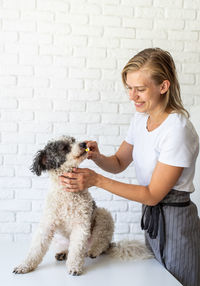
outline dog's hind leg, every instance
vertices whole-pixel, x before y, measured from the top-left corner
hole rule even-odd
[[[23,263],[16,267],[14,269],[13,273],[20,274],[26,273],[34,270],[42,260],[45,254],[48,249],[53,236],[54,235],[55,227],[52,223],[51,225],[40,224],[40,225],[35,234],[32,241],[30,249],[26,258]]]
[[[111,215],[106,209],[102,208],[98,208],[95,210],[94,225],[89,243],[89,248],[87,254],[88,257],[94,258],[98,256],[104,252],[109,248],[112,237],[114,230],[114,224],[113,219]]]

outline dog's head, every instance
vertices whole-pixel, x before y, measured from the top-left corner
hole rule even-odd
[[[87,147],[85,142],[78,142],[72,137],[64,136],[59,139],[54,141],[50,141],[44,148],[44,149],[37,152],[30,170],[37,175],[40,176],[43,171],[57,171],[62,168],[62,169],[67,171],[73,167],[78,167],[81,162],[87,157],[87,153],[85,150]]]

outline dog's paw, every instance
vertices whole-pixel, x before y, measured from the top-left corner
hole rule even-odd
[[[93,259],[101,255],[102,253],[99,252],[94,250],[90,250],[87,252],[87,256]]]
[[[67,253],[66,252],[62,252],[60,253],[56,253],[55,258],[57,259],[55,260],[61,261],[66,260],[67,256]]]
[[[71,270],[70,269],[69,274],[74,276],[78,276],[82,274],[82,271],[75,271]]]
[[[68,268],[67,266],[68,272],[70,275],[77,276],[81,275],[83,273],[83,269],[79,267],[76,267],[75,265],[72,267],[68,266]]]
[[[89,255],[90,258],[94,259],[98,256]]]
[[[94,258],[98,257],[95,255],[91,252],[87,252],[86,255],[86,257]]]
[[[29,266],[25,264],[22,264],[14,268],[13,273],[18,274],[24,274],[34,270],[34,268]]]

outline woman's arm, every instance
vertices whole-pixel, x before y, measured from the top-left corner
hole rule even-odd
[[[128,184],[121,183],[111,179],[105,177],[101,175],[97,175],[97,180],[95,186],[102,188],[116,195],[122,196],[122,197],[148,205],[155,205],[161,201],[173,187],[176,183],[180,176],[183,170],[183,167],[176,167],[168,165],[158,162],[153,173],[150,184],[148,186],[144,186]]]
[[[105,177],[89,169],[76,169],[73,173],[69,173],[65,174],[68,178],[63,178],[61,183],[66,187],[66,191],[75,192],[83,190],[88,187],[95,186],[106,190],[116,195],[118,195],[127,199],[139,202],[148,205],[155,205],[161,201],[173,187],[176,183],[182,173],[183,169],[182,167],[176,167],[158,162],[154,170],[151,180],[150,185],[146,186],[135,185],[123,183]]]
[[[96,142],[89,141],[88,140],[87,145],[90,149],[88,153],[88,159],[92,159],[99,167],[105,171],[116,174],[121,172],[125,170],[132,161],[132,156],[133,146],[125,141],[123,141],[118,150],[114,155],[110,156],[106,156],[100,153]]]

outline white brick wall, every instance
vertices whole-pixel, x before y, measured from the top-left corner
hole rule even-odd
[[[14,240],[29,239],[39,220],[49,182],[47,175],[40,178],[33,176],[29,170],[34,154],[51,138],[64,134],[72,135],[79,139],[93,139],[98,141],[100,149],[106,154],[112,154],[118,148],[126,133],[132,115],[134,111],[125,94],[121,81],[121,70],[131,56],[144,48],[158,46],[171,52],[177,65],[181,85],[183,101],[187,108],[193,112],[193,108],[200,107],[200,9],[199,0],[99,0],[0,0],[0,7],[0,194],[0,240]],[[128,238],[143,238],[139,225],[140,215],[140,204],[129,201],[93,187],[91,191],[98,205],[110,209],[116,222],[115,239]],[[83,165],[123,182],[136,183],[133,167],[116,176],[108,174],[99,169],[91,162],[87,161]]]

